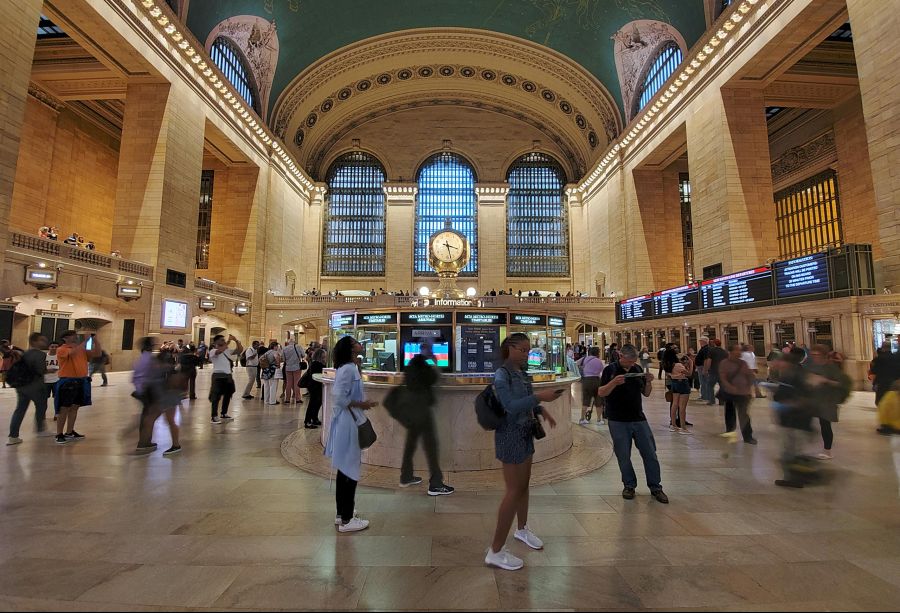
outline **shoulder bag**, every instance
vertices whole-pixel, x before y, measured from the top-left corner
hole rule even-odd
[[[358,432],[358,438],[360,449],[364,450],[372,446],[377,441],[377,435],[371,422],[364,414],[365,421],[361,424],[357,424]]]

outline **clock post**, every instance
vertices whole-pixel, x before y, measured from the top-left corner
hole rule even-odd
[[[470,257],[469,241],[463,234],[453,230],[449,217],[445,222],[444,228],[433,234],[429,239],[429,262],[436,272],[439,278],[439,286],[432,296],[439,299],[461,299],[465,297],[465,293],[457,287],[456,282],[460,271],[468,264]]]

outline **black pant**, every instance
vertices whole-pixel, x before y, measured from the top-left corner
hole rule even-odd
[[[189,383],[189,398],[193,399],[196,398],[195,388],[197,375],[197,369],[192,369],[186,373],[188,377]]]
[[[831,422],[822,418],[819,418],[819,422],[825,450],[827,451],[831,450],[834,436]]]
[[[355,494],[358,482],[338,471],[336,478],[336,512],[337,516],[342,517],[343,523],[347,523],[354,517],[355,501]]]
[[[401,469],[401,482],[406,482],[413,478],[413,458],[420,435],[422,439],[430,471],[430,488],[437,488],[443,485],[442,472],[439,465],[438,452],[438,447],[433,419],[428,408],[426,414],[427,418],[420,422],[412,424],[408,428]]]
[[[318,415],[321,407],[323,391],[321,383],[311,382],[309,389],[308,387],[309,394],[308,403],[304,421],[305,424],[315,424],[319,423]]]
[[[219,373],[215,373],[212,378],[210,396],[212,417],[216,417],[220,398],[222,402],[221,415],[226,416],[231,398],[235,390],[234,382],[230,374]]]
[[[748,411],[750,402],[750,397],[736,396],[726,400],[725,405],[725,417],[726,431],[730,432],[736,430],[737,425],[737,421],[740,421],[743,440],[748,441],[753,440],[753,433]]]

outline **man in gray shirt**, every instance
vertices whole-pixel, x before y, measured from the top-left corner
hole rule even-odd
[[[48,345],[47,338],[38,332],[29,335],[29,348],[20,358],[27,366],[32,375],[32,379],[26,384],[16,388],[17,398],[17,404],[11,419],[9,435],[7,445],[17,445],[23,442],[19,435],[20,428],[29,404],[34,401],[35,407],[36,430],[39,434],[46,431],[45,418],[47,406],[47,389],[45,385],[43,376],[46,372],[46,357],[44,351]]]

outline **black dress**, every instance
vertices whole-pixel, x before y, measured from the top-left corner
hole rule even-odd
[[[322,404],[323,394],[323,385],[321,382],[314,380],[313,376],[323,372],[324,366],[321,362],[316,361],[312,361],[308,369],[304,375],[308,382],[309,400],[304,421],[304,425],[322,425],[318,417]]]

